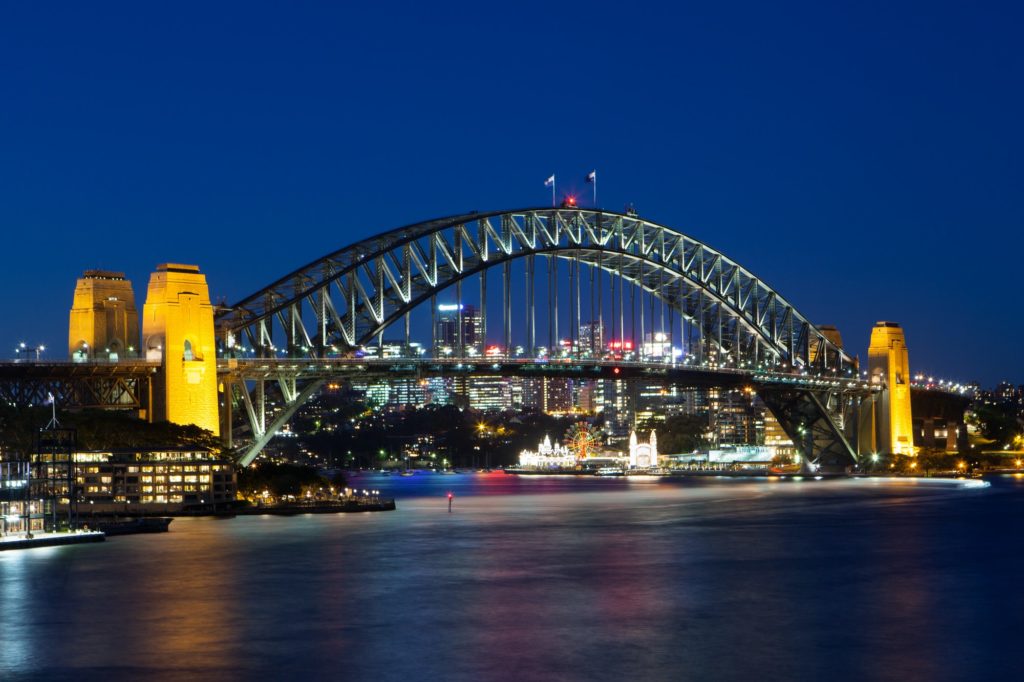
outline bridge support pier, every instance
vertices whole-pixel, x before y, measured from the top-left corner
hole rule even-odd
[[[800,452],[803,460],[803,469],[809,471],[823,467],[833,470],[841,470],[858,462],[858,456],[844,432],[856,432],[848,418],[844,395],[783,386],[761,387],[758,393]],[[839,424],[833,414],[840,419]]]
[[[290,395],[285,391],[287,402],[280,411],[268,425],[261,429],[257,429],[257,424],[254,420],[250,420],[253,430],[254,441],[239,458],[238,463],[240,467],[247,467],[297,411],[310,397],[322,387],[325,382],[324,378],[311,381],[303,387]],[[265,392],[261,390],[259,392],[261,401],[263,401]],[[264,414],[265,406],[260,405],[260,412]],[[240,387],[245,392],[244,381]]]

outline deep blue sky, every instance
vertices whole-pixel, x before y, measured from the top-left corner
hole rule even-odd
[[[314,3],[69,3],[5,3],[0,10],[0,284],[5,307],[0,350],[24,340],[63,349],[75,278],[87,267],[125,269],[134,282],[140,310],[149,273],[159,261],[197,262],[208,275],[215,298],[238,299],[294,268],[363,236],[417,220],[469,210],[541,205],[550,199],[541,183],[552,171],[582,190],[584,172],[597,168],[603,206],[617,209],[632,201],[645,217],[682,229],[733,257],[778,289],[814,321],[838,324],[851,351],[865,357],[869,329],[877,319],[897,320],[906,327],[913,369],[964,380],[1024,382],[1021,264],[1024,221],[1024,54],[1019,37],[1024,13],[1011,3],[820,3],[582,3],[362,4],[343,8]]]

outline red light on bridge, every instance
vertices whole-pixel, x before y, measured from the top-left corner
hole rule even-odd
[[[613,373],[617,375],[620,373],[620,368],[616,367],[613,369]]]

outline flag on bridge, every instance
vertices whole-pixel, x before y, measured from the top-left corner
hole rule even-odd
[[[555,185],[555,174],[552,174],[544,183],[545,187],[552,187],[552,207],[554,207],[556,202]]]
[[[52,392],[48,392],[47,397],[45,404],[54,404],[55,400],[55,398]]]
[[[596,170],[592,170],[586,177],[586,182],[589,183],[596,183]]]

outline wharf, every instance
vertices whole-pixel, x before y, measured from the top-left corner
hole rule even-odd
[[[522,476],[595,476],[594,470],[572,469],[524,469],[513,468],[505,470],[505,473]]]
[[[61,533],[34,533],[31,539],[23,536],[0,538],[0,551],[44,547],[71,545],[100,542],[104,541],[106,536],[103,532],[95,531],[77,531]]]
[[[674,469],[665,474],[660,475],[664,478],[710,477],[754,478],[783,475],[778,473],[773,473],[767,468],[760,469],[739,469],[735,470],[725,469],[720,470],[710,469],[678,470]],[[798,473],[786,474],[792,476],[801,475]]]

